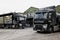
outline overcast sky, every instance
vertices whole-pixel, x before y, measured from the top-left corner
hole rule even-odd
[[[15,12],[13,11],[18,12],[23,12],[28,9],[28,8],[32,6],[33,7],[41,8],[51,6],[55,5],[59,5],[60,4],[60,0],[0,0],[0,14],[10,12]]]

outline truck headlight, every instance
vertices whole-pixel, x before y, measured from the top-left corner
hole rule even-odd
[[[46,29],[47,28],[47,24],[44,24],[43,27],[44,28]]]
[[[18,24],[21,26],[22,26],[22,24]]]

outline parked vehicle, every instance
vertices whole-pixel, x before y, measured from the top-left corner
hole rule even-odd
[[[12,29],[17,29],[22,28],[23,30],[26,22],[26,17],[18,13],[14,13],[16,12],[12,13],[9,13],[0,15],[0,17],[3,17],[1,19],[3,20],[0,24],[1,27],[0,28],[6,28],[4,29],[10,28],[8,29],[14,28]]]
[[[59,17],[56,13],[55,6],[50,7],[44,8],[42,10],[40,9],[41,10],[35,13],[34,21],[34,25],[33,30],[37,31],[38,32],[51,32],[58,31],[60,28],[60,14]]]

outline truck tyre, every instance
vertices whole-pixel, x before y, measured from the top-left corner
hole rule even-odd
[[[50,26],[49,31],[50,32],[52,32],[52,28]]]
[[[52,25],[49,29],[49,32],[52,32],[50,33],[54,32],[54,29]]]

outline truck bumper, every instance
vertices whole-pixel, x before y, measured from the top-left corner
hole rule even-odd
[[[32,29],[36,31],[40,31],[44,32],[45,30],[42,25],[37,25]]]

